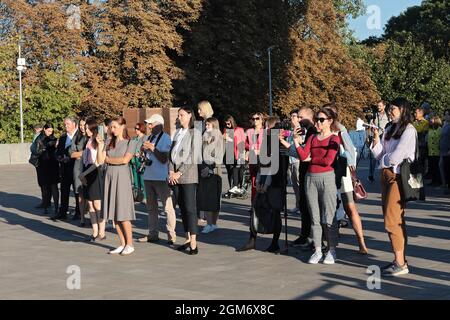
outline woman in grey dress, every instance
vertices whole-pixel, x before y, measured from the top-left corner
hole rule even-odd
[[[120,246],[108,253],[113,254],[129,255],[134,252],[132,237],[132,226],[131,221],[135,220],[134,200],[133,199],[130,172],[128,164],[132,157],[136,148],[135,142],[131,141],[127,132],[125,119],[120,117],[111,121],[111,131],[112,135],[109,144],[102,146],[103,142],[102,140],[99,145],[99,150],[103,150],[100,157],[100,163],[105,163],[107,167],[106,170],[104,184],[103,214],[105,219],[114,221],[118,235],[120,239]]]

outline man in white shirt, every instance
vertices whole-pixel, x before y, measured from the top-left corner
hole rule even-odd
[[[74,184],[74,167],[75,159],[71,159],[72,140],[76,140],[79,134],[78,127],[78,122],[76,118],[72,117],[65,117],[64,122],[66,132],[59,138],[56,151],[56,155],[60,165],[61,178],[60,208],[58,214],[51,219],[56,220],[62,220],[66,219],[69,206],[70,188],[73,187],[74,192],[76,192]],[[78,193],[75,193],[76,203],[75,213],[79,212],[79,208]]]
[[[169,135],[163,131],[164,120],[161,115],[156,114],[145,120],[152,132],[147,141],[144,142],[142,147],[146,155],[146,168],[143,176],[147,200],[147,208],[149,213],[148,222],[148,227],[149,231],[148,236],[143,237],[138,239],[138,242],[149,242],[154,243],[159,241],[158,218],[158,197],[162,203],[167,217],[167,222],[166,227],[168,235],[168,242],[170,246],[174,245],[176,238],[175,228],[176,222],[176,217],[169,186],[167,181],[168,175],[168,162],[172,141]]]

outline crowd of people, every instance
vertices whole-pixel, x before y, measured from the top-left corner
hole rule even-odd
[[[254,113],[250,118],[252,126],[245,131],[231,115],[225,115],[223,131],[209,101],[201,101],[198,106],[198,114],[201,120],[197,122],[194,110],[185,106],[178,110],[177,129],[172,138],[164,129],[164,118],[157,114],[134,126],[135,138],[129,136],[125,119],[121,117],[100,123],[94,119],[76,119],[68,116],[64,121],[65,131],[58,140],[54,135],[52,125],[36,126],[32,145],[30,162],[36,167],[38,182],[42,192],[42,202],[37,206],[48,212],[53,196],[54,210],[53,220],[67,220],[70,188],[74,190],[76,207],[73,219],[80,219],[81,226],[85,226],[85,214],[89,213],[93,233],[88,240],[93,242],[106,240],[106,223],[111,220],[119,238],[119,245],[110,254],[130,255],[135,251],[134,242],[160,242],[158,200],[161,201],[166,218],[166,228],[168,246],[191,255],[199,254],[197,235],[217,231],[222,192],[221,165],[225,164],[229,186],[227,195],[242,195],[246,172],[251,185],[250,232],[249,240],[238,252],[255,249],[257,233],[273,233],[272,243],[265,251],[280,253],[279,239],[282,228],[281,212],[285,206],[287,180],[291,182],[294,191],[296,207],[289,212],[301,214],[301,233],[290,245],[312,251],[309,264],[334,264],[337,258],[339,225],[336,213],[341,206],[351,221],[357,240],[360,254],[368,254],[362,223],[354,198],[352,178],[356,174],[357,151],[347,130],[340,122],[337,107],[332,104],[323,105],[317,112],[305,107],[291,111],[288,126],[277,117],[267,117],[261,113]],[[426,161],[433,184],[450,182],[450,110],[445,111],[445,123],[443,128],[437,115],[427,119],[424,107],[415,109],[416,121],[413,122],[411,106],[406,99],[398,98],[390,103],[385,115],[385,101],[379,101],[379,115],[370,130],[373,137],[370,147],[374,162],[381,168],[382,202],[385,224],[392,246],[394,261],[383,268],[383,274],[393,276],[409,273],[405,252],[406,243],[405,202],[401,194],[400,164],[404,161]],[[145,201],[148,212],[148,235],[133,240],[133,225],[136,201]],[[185,238],[183,244],[177,245],[176,222],[176,206],[179,207]],[[259,226],[254,217],[264,211],[270,213],[270,225]],[[419,159],[415,159],[414,146],[418,140]],[[207,223],[200,232],[199,225],[204,219]],[[373,181],[373,170],[368,178]]]

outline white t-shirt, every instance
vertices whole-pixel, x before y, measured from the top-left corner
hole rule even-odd
[[[144,180],[159,181],[166,181],[168,177],[168,161],[165,163],[160,162],[156,157],[153,152],[147,151],[146,154],[147,158],[152,161],[151,165],[146,167],[143,177]],[[156,149],[162,153],[169,153],[172,145],[172,141],[169,135],[165,133],[163,133],[156,147]],[[151,142],[155,144],[157,139],[159,134],[151,137]]]

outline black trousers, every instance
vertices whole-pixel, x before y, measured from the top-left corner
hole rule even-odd
[[[244,169],[243,165],[239,165],[236,163],[232,164],[227,164],[226,167],[229,185],[230,189],[236,186],[240,187],[241,189],[243,178]]]
[[[58,212],[59,192],[57,184],[52,184],[54,185],[44,185],[41,187],[42,191],[42,204],[44,208],[48,208],[51,204],[51,198],[53,197],[55,212],[56,213]]]
[[[441,184],[441,178],[439,166],[440,157],[438,156],[428,156],[428,163],[429,171],[431,175],[432,179],[432,184],[437,184],[435,185]]]
[[[74,162],[75,161],[71,160],[67,163],[61,163],[61,185],[60,189],[61,195],[60,206],[61,204],[60,210],[60,214],[65,215],[67,214],[69,206],[70,188],[72,187],[75,192],[73,171],[74,167]],[[79,200],[78,193],[76,193],[75,196],[76,209],[75,212],[79,214]]]
[[[196,235],[198,232],[198,224],[196,196],[197,190],[197,184],[180,184],[172,187],[174,192],[177,196],[178,204],[180,209],[183,226],[185,232],[188,232],[192,235]]]
[[[308,238],[311,234],[311,227],[312,223],[311,219],[311,215],[309,211],[306,194],[305,185],[305,180],[308,167],[304,166],[300,166],[299,171],[299,208],[301,215],[301,232],[300,236],[303,238]]]
[[[38,184],[41,190],[41,205],[44,204],[44,192],[45,194],[44,187],[40,184],[39,183],[39,174],[37,166],[35,169],[36,169],[36,174],[38,182]]]
[[[446,179],[446,181],[448,185],[449,191],[450,189],[450,156],[444,156],[443,159],[444,170]]]

